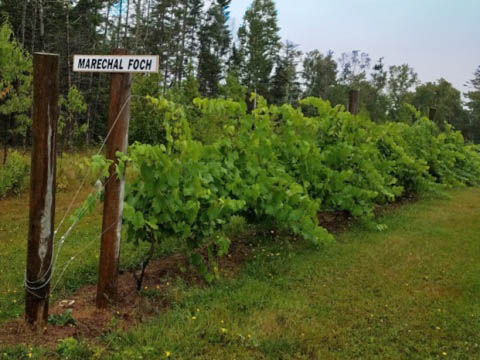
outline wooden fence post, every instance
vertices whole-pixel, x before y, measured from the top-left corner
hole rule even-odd
[[[48,314],[50,283],[52,267],[55,204],[56,182],[56,141],[58,106],[58,70],[59,56],[55,54],[35,53],[33,57],[33,116],[32,129],[33,141],[30,182],[30,203],[26,274],[25,284],[26,288],[25,311],[26,321],[35,326],[43,326],[48,319]]]
[[[349,91],[349,103],[348,110],[351,114],[355,115],[358,114],[359,110],[360,95],[360,91],[358,90],[353,90],[353,89]]]
[[[99,276],[97,288],[96,304],[98,308],[105,308],[116,299],[117,293],[118,265],[119,261],[122,217],[125,182],[117,177],[115,166],[118,162],[116,152],[126,152],[128,141],[128,129],[130,112],[129,108],[131,77],[131,73],[111,73],[110,78],[110,101],[108,119],[108,130],[110,134],[107,140],[107,158],[114,161],[110,169],[110,174],[105,187],[105,192],[99,270]],[[127,55],[127,51],[123,49],[114,49],[114,55]]]

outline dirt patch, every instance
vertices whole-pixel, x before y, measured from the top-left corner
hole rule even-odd
[[[355,224],[356,220],[348,211],[326,211],[324,212],[318,212],[317,217],[318,217],[319,225],[323,227],[333,234],[338,234],[347,230],[353,225]],[[418,201],[418,196],[415,194],[406,194],[394,202],[381,205],[375,204],[373,210],[375,217],[379,217],[384,216],[393,211],[408,204]]]
[[[399,208],[404,206],[418,201],[419,199],[418,195],[414,193],[409,193],[402,195],[402,197],[396,199],[395,202],[381,205],[376,204],[374,207],[374,215],[377,217],[383,216]]]
[[[355,223],[355,219],[352,217],[348,211],[332,211],[330,212],[320,212],[317,214],[319,225],[326,229],[331,233],[336,234],[346,231],[349,228]]]
[[[74,304],[69,309],[76,324],[64,325],[47,324],[43,329],[32,330],[21,318],[1,324],[0,333],[0,346],[24,344],[31,345],[40,345],[47,348],[55,348],[61,338],[72,337],[92,339],[113,330],[127,330],[157,314],[167,311],[171,304],[176,298],[176,288],[172,286],[173,280],[180,278],[189,286],[206,286],[205,280],[196,272],[192,270],[185,256],[181,254],[176,254],[165,258],[152,261],[150,265],[146,270],[141,292],[137,292],[135,280],[131,272],[125,272],[119,275],[118,282],[118,297],[109,309],[100,310],[95,307],[96,285],[85,286],[74,293],[68,300],[73,300]],[[236,275],[241,268],[249,253],[248,247],[242,241],[233,241],[229,253],[220,259],[218,263],[222,276],[227,277]],[[67,309],[59,302],[51,304],[50,315],[57,315],[64,314]]]

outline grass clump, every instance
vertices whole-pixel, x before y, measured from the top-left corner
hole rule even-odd
[[[19,152],[13,151],[9,156],[6,163],[0,167],[0,198],[13,194],[17,195],[26,190],[28,184],[30,169],[30,165],[28,159],[20,154]]]

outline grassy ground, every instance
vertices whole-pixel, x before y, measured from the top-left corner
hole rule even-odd
[[[0,197],[0,322],[20,316],[23,312],[24,291],[23,287],[28,229],[29,194],[27,185],[25,191],[18,196]],[[54,299],[65,296],[84,284],[96,282],[101,228],[101,206],[95,213],[85,217],[73,230],[65,241],[59,256],[55,275],[52,281],[52,287],[59,281],[53,295]],[[68,218],[83,202],[89,193],[95,190],[92,186],[96,179],[95,174],[89,173],[90,164],[89,160],[92,149],[79,154],[65,154],[57,160],[56,228],[69,208],[68,216],[59,230],[55,241],[56,245],[71,223]],[[136,252],[130,244],[124,244],[123,265],[128,266],[134,264],[141,254],[142,249]],[[75,200],[74,197],[85,177],[85,183]],[[25,159],[30,155],[25,154]]]
[[[319,250],[285,236],[275,239],[266,239],[252,251],[252,255],[239,276],[232,279],[223,279],[210,288],[188,288],[180,281],[172,286],[175,302],[170,310],[128,332],[116,328],[117,324],[113,321],[111,331],[90,345],[70,339],[59,344],[58,354],[69,359],[83,359],[90,356],[105,359],[325,359],[476,359],[480,357],[480,220],[480,189],[463,189],[450,192],[451,200],[432,199],[405,206],[389,214],[382,220],[390,228],[382,233],[356,228],[337,236],[337,244]],[[5,202],[0,200],[0,257],[0,307],[4,319],[21,312],[19,296],[24,258],[25,221],[12,200],[11,211],[5,211]],[[0,350],[0,358],[28,357],[30,349]],[[95,268],[86,261],[73,266],[73,271],[81,274],[89,268],[93,275]],[[85,225],[79,231],[78,239],[89,236],[90,225]],[[33,348],[33,357],[54,354]],[[18,293],[6,292],[5,284]],[[88,255],[93,261],[95,251]]]
[[[0,200],[0,290],[0,322],[20,315],[23,311],[23,302],[24,296],[23,284],[26,255],[26,247],[28,231],[28,194],[24,194],[19,197]],[[89,254],[81,253],[76,260],[72,262],[62,278],[61,285],[56,291],[57,296],[64,288],[72,290],[84,283],[96,281],[95,257],[98,253],[99,233],[101,224],[98,216],[91,216],[82,223],[66,241],[58,261],[59,275],[69,259],[87,246],[92,245],[84,251],[92,250]],[[58,214],[64,214],[74,194],[70,193],[57,193],[57,225],[61,218]],[[79,206],[86,194],[85,190],[74,205]],[[55,276],[54,282],[59,277]],[[62,230],[66,229],[64,225]]]

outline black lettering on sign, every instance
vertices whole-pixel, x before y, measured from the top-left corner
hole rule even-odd
[[[158,66],[155,59],[147,56],[118,56],[88,55],[83,57],[75,55],[74,71],[93,71],[116,72],[146,72],[157,71]]]

